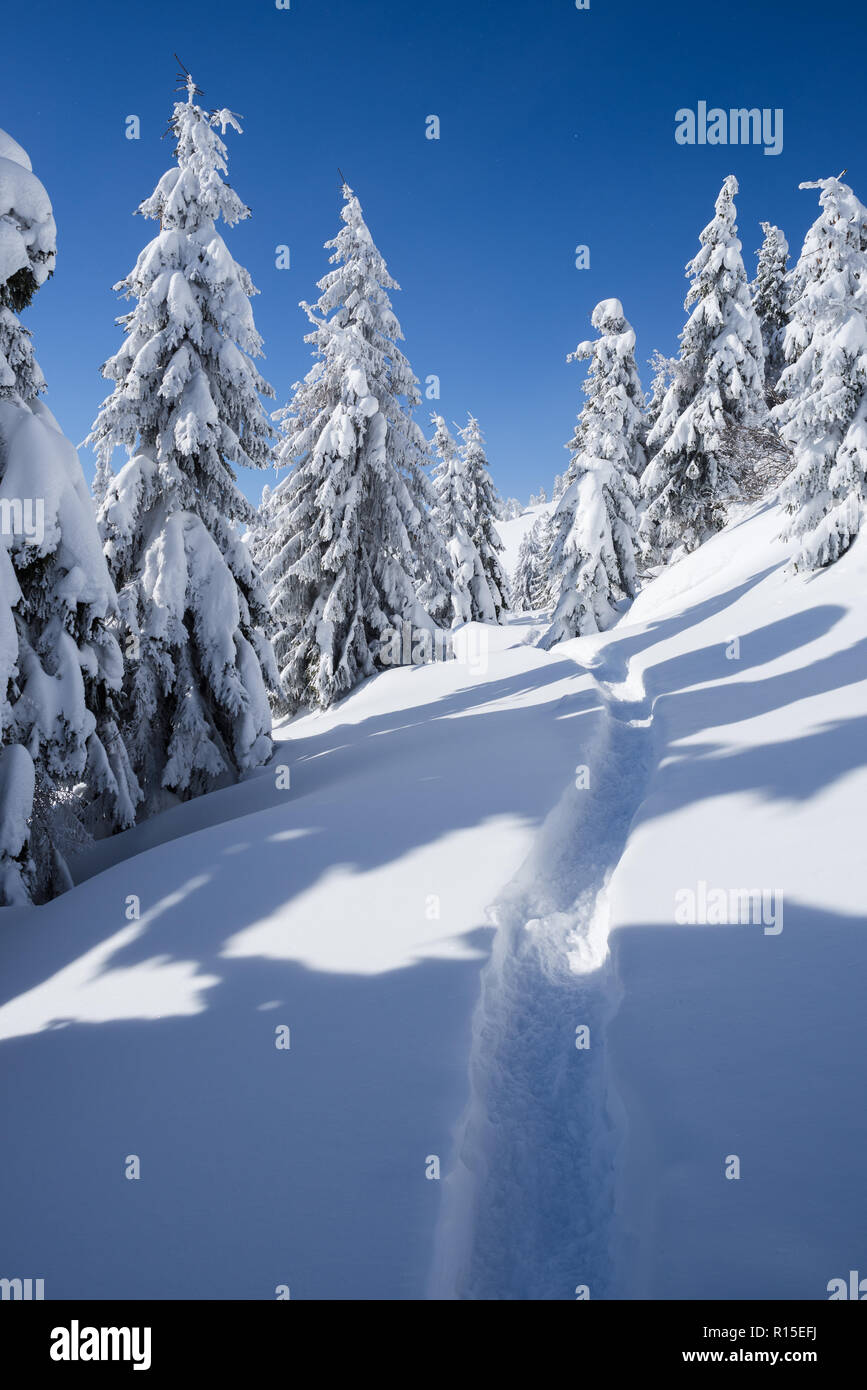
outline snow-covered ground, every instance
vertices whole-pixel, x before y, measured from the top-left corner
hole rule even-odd
[[[867,871],[860,848],[867,783],[865,541],[829,570],[807,580],[784,574],[778,512],[764,505],[649,585],[614,631],[541,652],[525,640],[542,620],[471,630],[470,659],[390,672],[364,684],[335,710],[284,724],[274,763],[242,784],[180,807],[100,846],[79,868],[79,886],[43,909],[4,909],[0,942],[0,1105],[9,1135],[0,1200],[4,1276],[44,1277],[46,1297],[272,1298],[282,1284],[297,1298],[572,1298],[583,1284],[593,1297],[825,1298],[827,1281],[863,1264],[867,1122],[863,1108]],[[710,889],[766,889],[773,923],[677,925],[676,903]],[[515,553],[526,517],[498,528]],[[128,1156],[140,1157],[140,1179],[125,1178]]]
[[[867,1117],[862,1103],[867,1027],[862,991],[867,972],[867,869],[861,847],[867,783],[867,621],[863,600],[867,555],[863,539],[834,568],[806,579],[784,574],[776,509],[764,508],[656,582],[636,603],[622,632],[602,646],[599,670],[616,702],[612,712],[646,742],[650,775],[634,785],[635,820],[609,887],[612,956],[623,1000],[608,1032],[608,1064],[625,1138],[619,1154],[615,1287],[624,1296],[678,1298],[824,1298],[828,1281],[863,1262]],[[759,925],[672,925],[674,894],[703,882],[710,888],[766,890],[777,920]],[[729,1155],[740,1157],[740,1180],[723,1176]]]

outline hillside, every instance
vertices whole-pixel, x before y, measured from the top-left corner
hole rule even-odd
[[[6,909],[0,953],[1,1106],[16,1143],[7,1155],[0,1210],[7,1266],[46,1280],[46,1297],[272,1298],[281,1284],[296,1298],[573,1298],[580,1284],[595,1298],[824,1298],[827,1280],[856,1267],[867,1204],[860,1172],[867,1126],[857,1095],[867,1031],[862,1004],[867,873],[856,847],[867,788],[865,542],[829,570],[806,580],[785,574],[775,508],[762,505],[648,586],[614,631],[542,652],[526,643],[532,621],[468,630],[463,659],[381,674],[329,712],[284,723],[271,767],[116,838],[83,864],[72,892],[40,909]],[[768,891],[767,922],[676,924],[676,902],[709,889]],[[124,1177],[129,1155],[140,1157],[139,1180]],[[725,1178],[729,1157],[740,1158],[740,1179]]]

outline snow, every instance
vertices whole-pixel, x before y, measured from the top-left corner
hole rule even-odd
[[[37,285],[42,284],[53,268],[56,248],[56,229],[50,201],[41,183],[31,171],[26,155],[4,132],[0,132],[0,284],[4,284],[15,273],[26,267],[30,268]]]
[[[13,786],[0,821],[0,902],[18,902],[24,889],[37,901],[68,880],[63,841],[73,820],[78,822],[77,834],[105,833],[132,823],[138,791],[114,717],[112,700],[121,680],[121,655],[112,627],[116,604],[78,454],[40,399],[0,398],[0,502],[14,510],[16,499],[28,499],[39,507],[34,531],[0,537],[0,570],[7,602],[17,605],[14,620],[7,608],[0,618],[0,672],[15,683],[4,687],[0,723],[7,748],[7,789]],[[73,786],[87,773],[89,794],[74,810],[56,802],[55,787]],[[19,831],[28,822],[29,850],[25,852]],[[23,754],[30,773],[8,758]],[[30,786],[31,808],[25,809],[25,790]],[[36,770],[40,795],[34,803]]]
[[[622,718],[649,721],[653,776],[635,791],[636,820],[608,888],[614,966],[624,998],[608,1034],[611,1081],[626,1117],[619,1176],[620,1246],[613,1284],[620,1296],[682,1298],[821,1298],[838,1268],[854,1266],[866,1209],[862,1179],[867,1123],[858,1103],[864,1024],[860,985],[867,962],[863,912],[866,883],[859,843],[865,776],[865,637],[863,617],[850,597],[863,587],[867,556],[863,544],[819,584],[793,583],[784,570],[778,512],[768,507],[703,548],[691,565],[677,566],[635,602],[626,638],[601,652],[603,670],[619,692]],[[754,926],[673,927],[673,893],[698,882],[784,890],[784,929],[775,937]],[[729,1153],[742,1157],[742,1180],[725,1181],[722,1162]],[[724,656],[733,636],[740,636],[740,658]]]
[[[101,854],[131,852],[162,830],[172,837],[103,871],[44,909],[40,949],[34,954],[13,909],[5,914],[0,1031],[33,1058],[44,1102],[6,1194],[25,1178],[15,1214],[2,1198],[7,1259],[30,1257],[46,1267],[47,1293],[75,1288],[130,1296],[272,1297],[277,1282],[289,1282],[295,1297],[422,1297],[438,1208],[438,1185],[424,1180],[425,1155],[439,1151],[445,1164],[464,1095],[470,1020],[491,929],[483,915],[510,864],[521,860],[561,780],[570,732],[549,714],[577,683],[575,668],[519,644],[520,632],[491,628],[490,645],[499,652],[496,681],[478,680],[459,662],[391,672],[364,684],[336,710],[285,724],[273,766],[291,766],[291,791],[278,791],[273,769],[224,792],[198,799],[98,847]],[[49,1149],[65,1132],[67,1155],[51,1204],[88,1208],[88,1222],[58,1229],[36,1210]],[[141,1154],[144,1177],[137,1188],[122,1179],[123,1158],[133,1151]],[[26,1097],[7,1070],[3,1098],[13,1117]],[[131,893],[141,894],[142,921],[124,923],[124,904]],[[99,1087],[98,1115],[82,1123],[85,1089]],[[291,1027],[291,1051],[276,1051],[273,1030],[283,1022]],[[427,916],[431,894],[440,896],[440,919]],[[467,782],[457,803],[453,795],[455,769]],[[502,739],[515,749],[504,762]]]
[[[510,578],[515,574],[521,542],[532,528],[538,518],[547,518],[555,507],[551,501],[526,509],[522,515],[511,520],[497,522],[497,530],[504,547],[500,557],[503,567]]]
[[[609,320],[624,318],[622,302],[615,298],[599,301],[592,312],[591,319],[594,328],[602,329]]]
[[[16,163],[29,172],[32,172],[32,164],[26,151],[4,130],[0,129],[0,157]]]
[[[32,760],[26,749],[16,744],[12,744],[2,750],[0,757],[0,813],[4,826],[4,840],[12,853],[19,853],[27,843],[29,830],[28,825],[34,789],[34,773]]]
[[[7,1267],[40,1271],[48,1297],[273,1298],[283,1282],[301,1299],[571,1299],[582,1282],[595,1298],[825,1298],[828,1280],[858,1266],[866,1211],[863,1088],[866,867],[861,849],[867,758],[863,534],[834,567],[808,578],[787,571],[780,509],[761,503],[649,584],[614,628],[543,652],[525,642],[531,618],[469,627],[482,660],[392,669],[363,682],[338,705],[279,724],[271,765],[98,844],[74,864],[77,887],[37,911],[7,907],[0,936],[0,1105],[17,1142],[6,1155],[0,1210]],[[676,925],[675,894],[700,884],[784,891],[783,931],[771,936],[758,925]],[[513,556],[534,514],[497,527]],[[126,1155],[141,1156],[141,1180],[123,1178]],[[741,1158],[741,1179],[725,1179],[728,1156]],[[440,1182],[424,1177],[431,1154],[443,1165]],[[590,1048],[575,1047],[578,1027],[590,1027]],[[274,1046],[280,1027],[290,1027],[290,1049]]]

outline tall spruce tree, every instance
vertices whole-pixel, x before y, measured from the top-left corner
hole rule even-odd
[[[783,401],[772,413],[794,456],[794,467],[783,488],[782,499],[792,517],[783,535],[794,545],[794,567],[810,571],[831,564],[849,548],[862,527],[867,501],[867,210],[848,186],[835,177],[801,184],[801,189],[819,188],[821,213],[808,232],[792,277],[791,320],[784,339],[789,363],[778,382]]]
[[[646,442],[650,461],[641,479],[642,493],[648,500],[639,528],[647,560],[654,564],[665,560],[677,546],[688,552],[725,524],[726,504],[735,494],[736,482],[720,447],[728,427],[752,424],[764,416],[764,358],[760,327],[751,299],[737,234],[734,198],[739,188],[734,176],[727,176],[716,202],[714,218],[701,233],[701,250],[685,269],[692,282],[684,306],[692,311],[680,336],[681,348],[676,374],[665,396],[658,419]]]
[[[106,471],[115,448],[124,447],[130,459],[109,485],[99,515],[106,555],[118,589],[127,661],[125,694],[127,740],[146,795],[145,810],[149,814],[176,798],[187,799],[266,762],[271,752],[268,684],[277,689],[276,669],[267,636],[270,620],[265,592],[238,527],[253,522],[256,512],[237,486],[233,465],[268,467],[274,432],[258,398],[275,394],[250,360],[262,354],[249,300],[256,291],[246,270],[234,261],[215,225],[220,217],[230,228],[250,213],[225,180],[227,152],[216,126],[241,130],[237,118],[226,109],[209,115],[195,101],[196,85],[187,77],[185,98],[174,105],[175,161],[137,212],[159,223],[159,234],[143,249],[132,272],[114,288],[136,304],[123,318],[125,343],[101,370],[116,385],[100,409],[89,439]]]
[[[570,484],[568,468],[563,476],[565,485],[560,494],[557,505],[539,518],[539,571],[533,594],[533,608],[538,609],[555,608],[559,595],[559,586],[561,575],[554,565],[553,560],[558,523],[558,507]]]
[[[569,483],[554,513],[549,559],[557,601],[551,625],[539,643],[546,649],[563,640],[604,630],[617,618],[616,601],[634,597],[637,587],[635,564],[637,477],[643,467],[642,414],[644,398],[635,362],[635,333],[624,316],[620,300],[608,299],[595,306],[590,320],[600,335],[596,340],[582,342],[568,360],[591,361],[583,388],[586,399],[569,446],[572,456],[567,476]]]
[[[525,513],[526,508],[517,498],[501,499],[498,509],[497,519],[503,522],[516,519]]]
[[[102,836],[132,823],[140,793],[116,721],[116,701],[121,682],[122,656],[111,627],[117,606],[78,455],[38,396],[46,387],[28,334],[17,317],[54,270],[56,234],[51,204],[22,147],[0,131],[0,521],[0,904],[43,901],[71,884],[66,858],[92,835]]]
[[[433,512],[434,522],[446,543],[449,560],[448,570],[451,588],[452,627],[470,621],[497,622],[497,607],[480,554],[471,538],[477,529],[473,509],[475,498],[465,460],[442,416],[432,415],[435,432],[431,446],[436,462],[433,482],[436,501]]]
[[[789,320],[787,263],[789,250],[787,240],[779,228],[767,222],[762,222],[763,243],[758,253],[757,275],[752,287],[753,302],[761,329],[764,357],[765,397],[770,406],[776,403],[776,387],[785,365],[784,334]]]
[[[666,395],[670,386],[675,378],[678,364],[677,358],[668,358],[656,348],[647,362],[653,372],[644,416],[643,437],[645,444],[660,416]]]
[[[265,484],[254,521],[250,525],[247,537],[247,543],[254,562],[260,572],[266,568],[272,555],[274,535],[273,490],[270,485]]]
[[[427,472],[427,442],[411,411],[421,402],[418,382],[399,346],[403,336],[387,292],[398,288],[365,223],[358,199],[344,183],[341,231],[327,245],[334,267],[318,284],[321,294],[315,305],[301,304],[314,328],[305,340],[314,345],[316,361],[303,383],[296,383],[293,402],[279,414],[284,436],[276,461],[292,469],[270,499],[274,518],[274,553],[265,575],[279,632],[275,646],[289,708],[327,707],[386,662],[382,658],[402,624],[431,629],[449,616],[449,588],[444,547],[430,514],[435,498]]]
[[[511,585],[512,604],[515,612],[525,612],[533,610],[540,606],[539,601],[544,595],[544,556],[542,546],[544,519],[539,516],[521,540],[516,566]]]
[[[495,525],[500,499],[491,477],[483,439],[478,421],[470,415],[466,426],[461,431],[460,464],[467,510],[472,523],[469,538],[480,561],[483,582],[471,588],[473,603],[471,616],[475,620],[499,623],[509,606],[509,589],[507,577],[500,560],[503,545]]]

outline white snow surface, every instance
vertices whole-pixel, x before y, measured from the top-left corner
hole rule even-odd
[[[806,579],[785,571],[779,510],[763,504],[652,582],[614,629],[543,652],[524,643],[532,619],[468,630],[468,651],[488,642],[487,660],[392,670],[367,681],[331,710],[284,723],[270,767],[99,844],[78,866],[78,886],[46,907],[0,913],[0,1102],[9,1135],[0,1200],[6,1271],[39,1274],[47,1297],[272,1298],[283,1283],[297,1299],[572,1299],[582,1283],[594,1298],[827,1298],[826,1284],[863,1260],[867,1126],[864,1104],[867,861],[861,849],[867,780],[867,618],[862,600],[867,560],[863,535],[833,568]],[[771,935],[760,925],[676,925],[675,893],[698,886],[782,890],[783,930]],[[498,528],[515,551],[532,513]],[[123,1177],[130,1154],[141,1158],[140,1180]],[[740,1158],[740,1179],[724,1176],[731,1155]],[[290,1028],[290,1049],[274,1046],[281,1026]],[[590,1027],[590,1048],[575,1047],[580,1026]],[[436,1154],[442,1180],[424,1176]]]
[[[0,158],[6,159],[16,163],[29,172],[32,172],[32,164],[29,156],[22,146],[4,130],[0,129]]]

